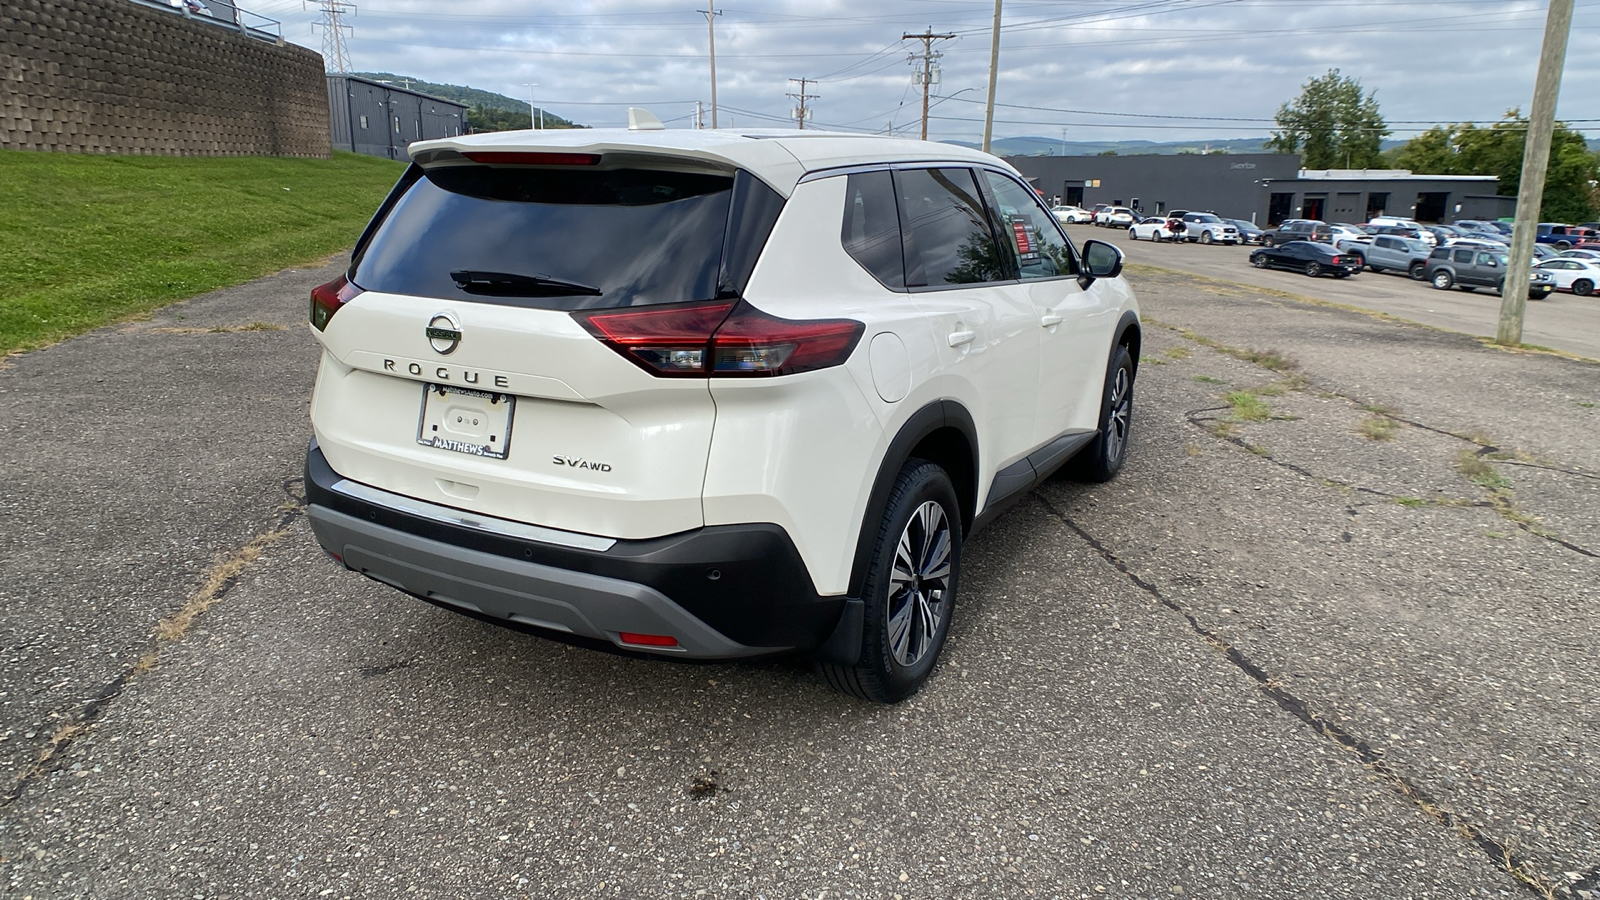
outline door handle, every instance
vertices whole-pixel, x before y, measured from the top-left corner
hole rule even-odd
[[[1062,316],[1052,313],[1046,313],[1041,318],[1041,326],[1045,327],[1049,327],[1057,325],[1064,321]]]
[[[948,337],[949,346],[953,348],[967,344],[971,342],[975,339],[976,335],[974,331],[966,330],[951,333]]]

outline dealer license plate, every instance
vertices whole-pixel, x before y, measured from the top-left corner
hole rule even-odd
[[[421,444],[451,451],[498,459],[506,458],[510,443],[514,398],[511,394],[481,391],[428,383],[424,388],[417,441]]]

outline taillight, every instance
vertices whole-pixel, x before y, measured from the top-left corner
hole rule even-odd
[[[342,275],[334,280],[318,286],[311,291],[310,314],[311,324],[319,330],[324,330],[335,313],[345,304],[363,292],[361,288],[348,281],[346,276]]]
[[[650,374],[668,377],[767,377],[793,374],[842,364],[853,350],[865,328],[862,322],[846,319],[790,320],[768,315],[742,302],[719,301],[679,305],[576,312],[572,315],[589,332]]]
[[[623,632],[619,632],[618,637],[621,643],[629,645],[666,648],[678,646],[678,641],[674,636]]]

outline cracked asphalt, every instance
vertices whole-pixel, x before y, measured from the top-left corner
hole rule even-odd
[[[297,506],[315,348],[303,325],[306,293],[339,267],[287,272],[19,358],[0,368],[0,660],[0,894],[9,897],[806,897],[1435,898],[1600,896],[1600,504],[1600,366],[1550,356],[1490,349],[1472,338],[1169,272],[1131,275],[1147,316],[1130,463],[1116,482],[1095,487],[1053,480],[970,543],[952,638],[935,679],[910,703],[882,708],[833,694],[797,659],[701,665],[626,658],[498,629],[426,605],[339,569],[318,551]]]

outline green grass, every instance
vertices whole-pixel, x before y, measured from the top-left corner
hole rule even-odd
[[[1269,406],[1260,400],[1256,394],[1248,391],[1235,391],[1224,394],[1224,399],[1232,408],[1232,416],[1236,421],[1255,422],[1265,421],[1272,418],[1272,412]]]
[[[1357,433],[1368,440],[1378,442],[1393,440],[1400,426],[1394,420],[1382,415],[1372,415],[1358,424]]]
[[[99,156],[0,150],[0,353],[45,345],[106,324],[144,314],[162,305],[289,267],[313,262],[350,247],[402,169],[401,163],[343,152],[328,160],[252,157]]]

